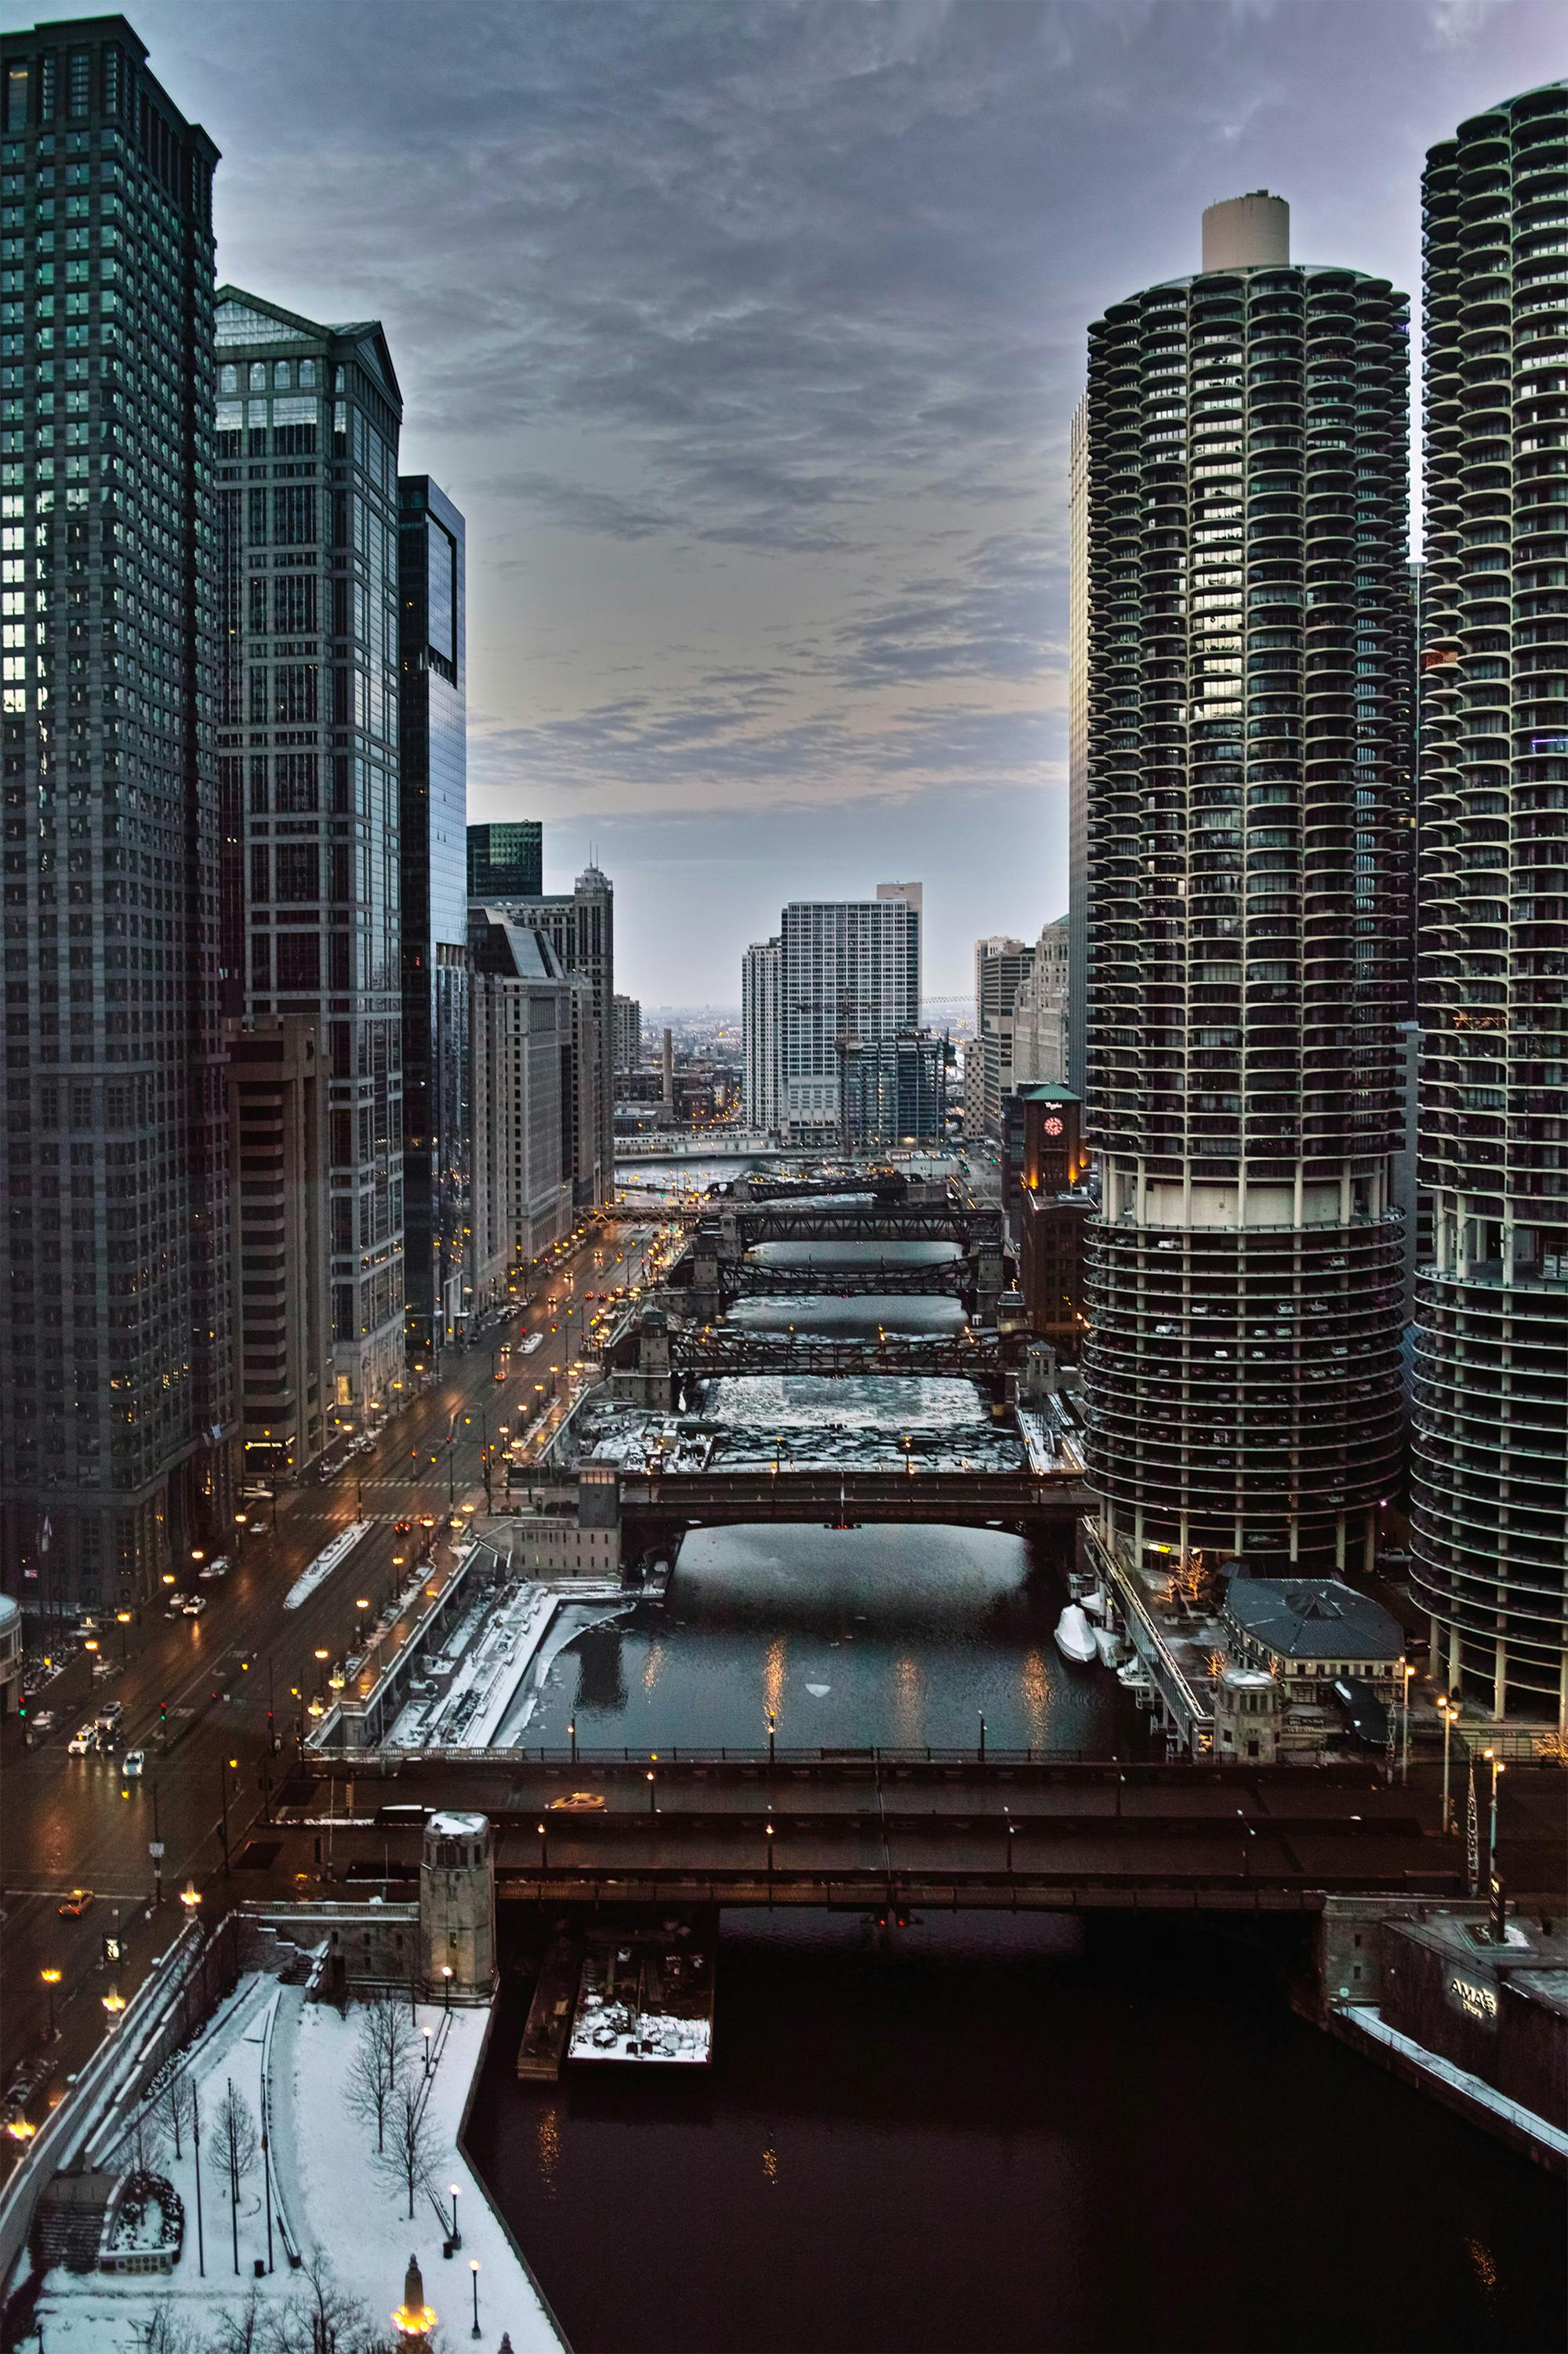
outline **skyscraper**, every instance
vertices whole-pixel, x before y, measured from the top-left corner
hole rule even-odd
[[[1012,1013],[1012,1089],[1043,1083],[1065,1084],[1071,1014],[1070,957],[1071,917],[1066,916],[1044,926],[1035,945],[1029,970],[1016,990]]]
[[[1093,1328],[1086,1355],[1088,1464],[1105,1540],[1139,1563],[1146,1546],[1216,1548],[1261,1568],[1368,1561],[1400,1461],[1400,1222],[1390,1192],[1401,1127],[1399,1049],[1407,938],[1401,880],[1408,794],[1407,303],[1386,282],[1350,270],[1290,263],[1287,207],[1261,193],[1204,215],[1202,270],[1118,302],[1091,331],[1087,419],[1089,991],[1087,1135],[1101,1155],[1103,1195],[1089,1241]]]
[[[542,824],[536,821],[471,824],[467,828],[468,896],[471,902],[480,903],[542,895]]]
[[[613,998],[615,1071],[618,1076],[633,1073],[640,1067],[641,1059],[641,1009],[638,1000],[618,993]]]
[[[588,980],[566,975],[546,934],[510,922],[496,909],[474,908],[471,919],[471,976],[473,1193],[468,1246],[468,1281],[473,1310],[482,1311],[516,1298],[531,1262],[570,1231],[573,1213],[573,1076],[578,1009],[591,995]]]
[[[325,326],[229,285],[218,290],[218,544],[224,658],[218,681],[219,769],[230,861],[226,953],[246,1015],[302,1014],[315,1018],[330,1061],[331,1241],[335,1416],[345,1426],[387,1394],[404,1361],[403,1085],[399,917],[397,445],[402,402],[383,333],[376,322]]]
[[[1001,1138],[1001,1100],[1013,1087],[1012,1054],[1014,1009],[1020,990],[1030,979],[1035,952],[1032,945],[1012,938],[991,937],[975,943],[975,1037],[966,1059],[965,1120],[971,1135]]]
[[[1073,414],[1069,450],[1069,515],[1068,812],[1069,847],[1068,991],[1065,1075],[1072,1088],[1083,1095],[1086,1053],[1089,896],[1088,883],[1088,474],[1087,396]]]
[[[779,1123],[796,1141],[832,1142],[843,1125],[838,1041],[867,1043],[919,1027],[921,913],[902,885],[899,896],[849,903],[791,902],[782,911],[779,938]]]
[[[1423,611],[1420,829],[1420,1178],[1433,1199],[1435,1261],[1417,1277],[1412,1535],[1414,1589],[1432,1612],[1434,1671],[1498,1713],[1550,1712],[1568,1724],[1568,509],[1563,504],[1568,432],[1568,83],[1557,81],[1478,114],[1431,152],[1425,181],[1426,532]]]
[[[766,942],[752,943],[744,953],[742,977],[743,1098],[746,1122],[752,1129],[770,1133],[780,1126],[780,1070],[779,939],[776,937]]]
[[[592,1207],[613,1191],[615,1066],[613,892],[609,879],[593,865],[580,874],[571,894],[524,896],[503,896],[495,908],[509,923],[543,933],[550,941],[562,971],[583,976],[589,985],[588,1001],[577,1013],[577,1051],[571,1077],[574,1189],[577,1207]],[[481,904],[471,898],[471,913]]]
[[[102,16],[0,36],[0,440],[5,966],[4,1173],[9,1206],[10,1287],[0,1321],[0,1511],[5,1579],[29,1609],[145,1599],[164,1572],[227,1522],[229,1443],[234,1425],[227,1139],[219,1003],[219,807],[209,725],[214,642],[212,141],[168,99],[123,18]]]
[[[409,1343],[422,1348],[452,1341],[462,1322],[471,1181],[466,837],[465,536],[462,514],[427,475],[399,478],[400,748],[399,836],[403,1057],[405,1279]]]

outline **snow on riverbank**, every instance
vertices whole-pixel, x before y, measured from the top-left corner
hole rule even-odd
[[[399,2301],[409,2252],[417,2253],[446,2341],[470,2337],[473,2262],[477,2259],[482,2343],[493,2348],[507,2330],[517,2354],[559,2354],[563,2342],[513,2240],[456,2145],[463,2114],[482,2052],[489,2013],[421,2005],[418,2019],[440,2052],[426,2102],[430,2190],[418,2189],[410,2221],[406,2187],[376,2163],[376,2131],[351,2109],[346,2090],[364,2010],[351,2003],[345,2021],[328,2004],[306,2004],[303,1990],[254,1977],[243,1980],[193,2059],[203,2126],[202,2209],[205,2275],[197,2243],[196,2176],[188,2129],[182,2158],[157,2160],[185,2204],[185,2237],[178,2264],[169,2277],[79,2275],[57,2268],[42,2283],[37,2309],[49,2354],[135,2354],[165,2314],[190,2333],[192,2354],[215,2341],[223,2311],[240,2312],[252,2295],[263,2315],[281,2316],[294,2301],[313,2298],[309,2274],[324,2261],[336,2291],[360,2303],[376,2324]],[[237,2268],[226,2175],[215,2165],[217,2112],[230,2083],[258,2117],[265,2063],[270,2099],[272,2269],[255,2277],[255,2262],[268,2263],[267,2205],[259,2158],[240,2187]],[[455,2184],[462,2249],[443,2260]],[[281,2214],[305,2259],[302,2271],[289,2266]],[[412,2080],[424,2084],[418,2059]]]

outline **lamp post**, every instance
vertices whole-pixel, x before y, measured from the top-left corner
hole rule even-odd
[[[1504,1763],[1491,1748],[1482,1753],[1491,1768],[1488,1852],[1488,1881],[1496,1873],[1498,1839],[1499,1778],[1504,1768]]]
[[[62,1973],[58,1967],[44,1967],[40,1972],[40,1978],[47,1988],[48,1999],[48,2041],[52,2043],[56,2037],[55,1988],[61,1982]]]
[[[443,1984],[443,2009],[450,2018],[451,1983],[453,1975],[452,1967],[449,1964],[442,1966],[441,1974]]]
[[[1451,1828],[1451,1740],[1454,1720],[1457,1713],[1457,1706],[1451,1697],[1445,1696],[1438,1700],[1437,1704],[1443,1725],[1443,1769],[1441,1829],[1443,1836],[1447,1836]]]
[[[450,2192],[452,2201],[452,2221],[451,2242],[454,2251],[461,2249],[462,2243],[458,2222],[458,2204],[461,2187],[453,2183],[449,2186]]]
[[[568,1724],[568,1732],[570,1745],[570,1761],[574,1768],[577,1762],[577,1729],[574,1718]]]
[[[546,1822],[541,1820],[536,1827],[540,1842],[540,1871],[543,1877],[547,1872],[547,1829]]]
[[[423,2071],[425,2079],[428,2080],[431,2072],[431,2041],[432,2029],[428,2025],[424,2025],[420,2030],[423,2040]]]
[[[230,1862],[228,1808],[228,1773],[238,1768],[238,1759],[229,1759],[226,1761],[220,1759],[221,1836],[223,1858],[223,1869],[227,1878],[230,1872]]]
[[[1414,1671],[1414,1666],[1407,1662],[1401,1662],[1402,1691],[1401,1786],[1408,1784],[1410,1731],[1410,1689]]]
[[[767,1712],[768,1766],[772,1767],[775,1761],[776,1734],[776,1712],[770,1707]]]
[[[649,1769],[646,1774],[646,1779],[649,1786],[649,1805],[651,1817],[657,1814],[656,1793],[656,1777],[653,1769]]]
[[[1010,1808],[1004,1808],[1006,1844],[1007,1870],[1010,1882],[1013,1877],[1014,1872],[1013,1855],[1013,1840],[1016,1829],[1016,1826],[1011,1817]]]
[[[978,1712],[980,1728],[978,1755],[978,1762],[983,1766],[986,1759],[986,1720],[983,1711]]]
[[[200,1893],[196,1889],[193,1879],[188,1877],[186,1885],[180,1894],[180,1902],[185,1910],[187,1922],[194,1920],[203,1900]]]
[[[766,1868],[768,1885],[769,1905],[772,1901],[772,1886],[774,1864],[774,1848],[775,1828],[769,1820],[765,1826],[765,1840]]]
[[[481,2335],[478,2310],[478,2291],[480,2264],[478,2259],[471,2261],[471,2278],[472,2289],[472,2308],[473,2317],[471,2334],[471,2339],[477,2340]]]

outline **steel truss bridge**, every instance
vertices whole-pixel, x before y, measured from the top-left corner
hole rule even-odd
[[[832,1339],[810,1334],[717,1326],[677,1329],[672,1333],[672,1363],[676,1371],[703,1377],[766,1373],[937,1375],[994,1381],[1001,1375],[1002,1359],[995,1334],[988,1331],[860,1339]]]
[[[694,1525],[777,1521],[840,1526],[916,1522],[980,1526],[1052,1522],[1066,1526],[1093,1508],[1089,1493],[1075,1469],[1039,1474],[1022,1469],[993,1472],[922,1469],[912,1456],[908,1470],[816,1468],[724,1470],[623,1474],[620,1492],[623,1514]]]
[[[793,1267],[720,1263],[721,1284],[725,1291],[747,1295],[792,1293],[846,1297],[870,1295],[903,1296],[957,1292],[966,1288],[973,1277],[969,1262],[962,1257],[917,1267],[877,1261],[831,1267]]]

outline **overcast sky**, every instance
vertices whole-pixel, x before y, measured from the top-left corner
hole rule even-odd
[[[1568,71],[1568,12],[1559,0],[138,0],[127,8],[173,98],[217,140],[219,275],[320,319],[382,318],[405,393],[403,469],[434,473],[467,514],[471,817],[542,817],[552,888],[596,852],[618,886],[618,981],[649,1003],[736,1002],[739,955],[789,896],[867,895],[879,879],[924,879],[928,993],[964,991],[977,933],[1034,930],[1065,907],[1065,443],[1089,320],[1122,293],[1194,267],[1203,205],[1264,185],[1291,200],[1296,256],[1378,270],[1417,291],[1419,175],[1425,147],[1485,104]]]

